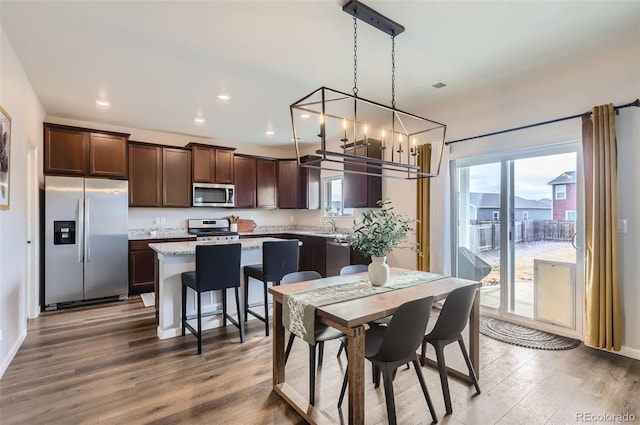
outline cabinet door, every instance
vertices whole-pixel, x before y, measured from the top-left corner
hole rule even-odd
[[[281,209],[294,209],[299,208],[299,194],[300,176],[297,160],[278,160],[278,207]]]
[[[89,175],[99,176],[126,178],[127,174],[126,159],[126,138],[120,136],[97,133],[90,133],[89,164]]]
[[[78,130],[44,127],[44,174],[86,175],[88,171],[88,133]]]
[[[129,294],[135,294],[145,292],[149,292],[154,290],[154,286],[157,276],[156,254],[154,250],[148,249],[133,251],[132,249],[129,253]]]
[[[214,183],[215,154],[213,149],[196,146],[192,146],[193,172],[193,182]]]
[[[321,199],[321,169],[305,167],[298,167],[299,176],[299,185],[298,208],[305,209],[320,209]],[[319,158],[314,156],[306,156],[301,158],[302,163],[310,162]]]
[[[306,236],[296,236],[302,242],[302,246],[300,247],[299,262],[299,270],[313,270],[319,272],[324,278],[326,275],[326,239],[322,237]]]
[[[277,162],[274,160],[256,159],[257,190],[256,201],[256,206],[259,208],[277,208]]]
[[[382,181],[381,177],[364,174],[350,173],[344,172],[344,199],[345,207],[350,208],[374,208],[378,207],[377,202],[382,196]],[[365,157],[381,159],[381,142],[369,138],[369,146],[357,146],[355,154],[359,156],[363,156],[363,160],[360,162],[345,164],[344,169],[358,172],[359,173],[372,173],[381,174],[381,170],[372,167],[368,167]]]
[[[256,204],[256,161],[254,158],[235,156],[234,159],[234,174],[235,196],[235,208],[255,208]]]
[[[129,143],[129,205],[132,207],[158,207],[162,206],[162,149],[156,146],[141,144]]]
[[[221,184],[234,184],[234,156],[232,150],[215,149],[215,182]]]
[[[191,207],[191,199],[192,185],[191,180],[192,176],[191,165],[191,150],[176,148],[162,148],[163,152],[162,157],[162,172],[163,176],[162,183],[162,205],[166,207]]]

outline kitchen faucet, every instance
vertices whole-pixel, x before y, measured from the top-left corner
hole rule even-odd
[[[323,225],[330,224],[331,224],[331,233],[336,233],[336,224],[334,220],[332,219],[328,219],[323,222]]]

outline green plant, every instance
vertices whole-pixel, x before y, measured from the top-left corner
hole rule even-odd
[[[413,230],[411,227],[412,220],[406,216],[394,213],[390,199],[384,199],[377,202],[380,207],[380,210],[369,210],[362,213],[362,221],[358,223],[354,221],[354,228],[346,237],[347,242],[354,248],[358,250],[363,254],[367,256],[383,257],[396,248],[414,248],[403,244],[408,233]]]

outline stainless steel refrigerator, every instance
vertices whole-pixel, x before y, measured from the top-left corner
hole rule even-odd
[[[120,180],[45,176],[45,185],[44,260],[45,264],[44,283],[44,294],[45,308],[49,310],[65,306],[112,297],[126,298],[128,291],[128,182]]]

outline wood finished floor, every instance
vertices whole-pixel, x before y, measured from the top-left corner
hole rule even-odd
[[[127,301],[46,313],[28,323],[28,336],[0,382],[0,424],[236,424],[297,424],[305,422],[271,391],[271,337],[265,337],[262,322],[250,321],[247,330],[247,341],[241,345],[235,326],[209,331],[203,343],[203,355],[196,355],[195,338],[188,336],[161,341],[157,339],[153,308],[144,308],[138,296]],[[523,424],[562,424],[585,423],[576,416],[577,412],[633,414],[640,423],[640,361],[584,347],[558,352],[524,349],[481,337],[481,358],[480,383],[483,393],[475,397],[472,388],[450,378],[454,413],[446,417],[438,376],[434,370],[422,368],[441,423],[454,425]],[[335,406],[346,361],[335,359],[339,343],[327,343],[324,364],[318,375],[317,405],[338,424],[346,417],[346,402],[341,413]],[[399,370],[395,382],[398,423],[413,425],[430,423],[426,406],[413,370]],[[287,370],[287,380],[303,395],[307,394],[307,347],[297,340]],[[366,424],[386,424],[386,418],[383,389],[374,389],[369,379],[371,369],[366,365]],[[461,357],[452,349],[447,352],[447,359],[455,366],[461,366]]]

